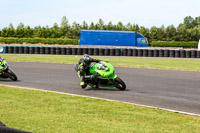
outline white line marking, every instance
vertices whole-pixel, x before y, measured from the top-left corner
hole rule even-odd
[[[8,85],[0,84],[2,86],[12,87],[26,89],[37,90],[47,92],[51,92],[60,94],[64,94],[73,96],[88,97],[86,98],[100,99],[108,101],[117,102],[129,104],[134,105],[145,107],[156,109],[159,109],[172,112],[177,113],[183,114],[196,116],[200,116],[200,114],[191,113],[182,111],[175,110],[164,108],[157,107],[146,105],[133,103],[121,101],[109,99],[107,99],[95,97],[90,96],[82,95],[75,94],[62,92],[54,91],[39,89],[35,88],[25,87],[16,86]]]

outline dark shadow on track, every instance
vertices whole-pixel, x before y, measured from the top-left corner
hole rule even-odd
[[[111,88],[101,87],[97,88],[89,87],[83,90],[88,91],[130,91],[128,89],[124,90],[120,90],[115,88]]]
[[[20,80],[14,81],[13,81],[9,79],[8,79],[4,78],[6,79],[3,78],[1,79],[0,80],[0,81],[7,82],[20,82]]]

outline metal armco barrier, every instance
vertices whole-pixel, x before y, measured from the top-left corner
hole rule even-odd
[[[43,54],[62,55],[80,55],[87,54],[97,56],[125,56],[144,57],[155,57],[182,58],[200,58],[200,51],[198,50],[186,50],[182,49],[178,50],[170,49],[152,49],[143,48],[145,49],[139,48],[140,49],[134,48],[94,48],[72,47],[51,47],[41,46],[43,47],[37,46],[6,46],[6,50],[5,53],[14,54]]]

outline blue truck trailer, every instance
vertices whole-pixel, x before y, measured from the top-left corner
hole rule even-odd
[[[146,38],[141,34],[137,32],[133,31],[117,31],[99,30],[81,30],[80,36],[80,40],[79,45],[97,45],[114,46],[130,46],[143,47],[147,47],[148,45],[148,43],[147,38]]]

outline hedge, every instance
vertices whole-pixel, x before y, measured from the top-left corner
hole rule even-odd
[[[152,41],[150,44],[151,47],[176,47],[191,48],[197,48],[198,46],[198,41],[190,41],[186,42],[182,41]]]
[[[70,39],[54,38],[16,38],[10,37],[8,38],[0,37],[0,43],[7,44],[61,44],[66,45],[64,44],[78,45],[78,40],[76,39]]]
[[[76,39],[70,39],[54,38],[16,38],[10,37],[8,38],[0,37],[0,43],[7,44],[52,44],[69,45],[78,45],[78,40]],[[150,44],[151,47],[175,47],[192,48],[197,48],[198,46],[198,41],[190,41],[186,42],[182,41],[152,41]]]

